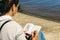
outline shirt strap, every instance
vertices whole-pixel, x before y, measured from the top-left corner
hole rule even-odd
[[[1,26],[0,29],[1,32],[1,30],[5,24],[13,20],[9,20],[5,21]]]

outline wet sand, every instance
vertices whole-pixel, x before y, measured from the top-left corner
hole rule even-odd
[[[21,13],[17,13],[13,18],[14,20],[22,26],[24,27],[26,23],[31,23],[42,26],[42,31],[43,31],[45,36],[47,40],[60,40],[60,22],[57,22],[49,20],[43,18],[39,18],[34,16],[28,15]]]

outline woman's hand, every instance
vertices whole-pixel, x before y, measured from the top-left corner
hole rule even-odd
[[[29,40],[31,38],[33,40],[38,40],[39,36],[38,37],[38,33],[39,32],[36,31],[32,32],[32,34],[25,33],[25,36],[27,40]],[[24,32],[26,32],[25,30]]]
[[[36,31],[34,32],[32,32],[32,40],[38,40],[39,36],[38,38],[38,32]]]

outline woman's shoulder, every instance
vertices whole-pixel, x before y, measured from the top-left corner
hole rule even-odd
[[[5,27],[9,29],[12,28],[10,29],[22,30],[22,26],[20,25],[16,22],[12,20],[12,21],[9,22],[5,24]]]

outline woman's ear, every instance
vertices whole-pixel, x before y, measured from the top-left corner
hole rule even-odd
[[[15,4],[13,4],[12,8],[12,12],[14,12],[16,8]]]

